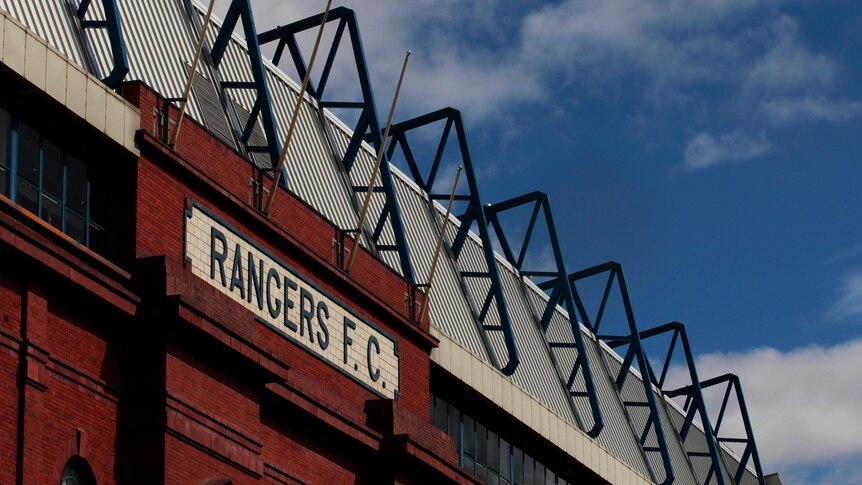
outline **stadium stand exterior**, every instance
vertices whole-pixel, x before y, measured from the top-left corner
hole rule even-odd
[[[425,179],[418,164],[403,172],[386,161],[371,197],[372,219],[363,230],[355,264],[348,274],[343,267],[382,133],[369,83],[362,86],[363,100],[349,105],[323,100],[323,86],[305,96],[284,171],[286,180],[268,217],[259,210],[299,92],[299,83],[260,54],[258,42],[281,40],[294,62],[301,58],[288,39],[321,19],[284,19],[288,27],[255,35],[251,5],[241,0],[209,30],[203,60],[195,74],[185,122],[176,147],[168,144],[207,8],[182,0],[105,0],[75,4],[57,0],[0,0],[0,388],[0,483],[168,483],[185,484],[270,483],[765,484],[739,384],[733,375],[699,381],[682,324],[638,330],[631,314],[616,337],[599,333],[599,319],[589,321],[575,286],[580,279],[608,273],[627,305],[627,291],[619,264],[568,274],[557,257],[557,273],[531,271],[511,250],[492,251],[488,230],[507,244],[496,216],[512,207],[533,204],[556,246],[548,200],[540,193],[486,207],[480,200],[458,111],[450,109],[393,126],[388,158],[404,152],[410,129],[433,120],[455,129],[469,184],[461,217],[451,216],[427,317],[418,315],[445,211],[432,171]],[[689,369],[690,383],[677,389],[664,389],[664,354],[648,361],[640,340],[672,334]],[[741,411],[747,436],[726,439],[704,404],[702,389],[724,384]],[[367,78],[356,16],[344,8],[331,12],[352,43],[360,81]],[[326,108],[363,108],[353,127]],[[670,398],[691,398],[682,407]]]

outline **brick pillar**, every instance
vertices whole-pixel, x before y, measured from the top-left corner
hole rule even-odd
[[[53,470],[53,464],[44,459],[43,427],[44,419],[44,393],[47,388],[47,374],[46,365],[49,355],[38,345],[44,341],[48,317],[47,300],[43,292],[29,283],[22,296],[21,346],[19,356],[18,384],[19,392],[17,438],[18,447],[17,468],[17,484],[42,483]],[[60,478],[49,477],[52,482]]]

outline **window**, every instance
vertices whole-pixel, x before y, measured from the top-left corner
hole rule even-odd
[[[82,458],[78,456],[74,456],[66,462],[61,473],[60,485],[96,485],[95,477],[88,463]]]
[[[500,434],[500,430],[490,427],[460,411],[456,405],[447,402],[439,397],[431,395],[431,416],[434,425],[454,438],[461,461],[462,468],[469,471],[486,484],[493,485],[567,485],[566,481],[540,462],[506,439],[504,434]]]
[[[55,142],[0,107],[0,188],[5,195],[22,207],[82,244],[103,253],[107,245],[105,226],[107,218],[107,204],[100,186],[88,166]]]
[[[10,117],[6,111],[0,108],[0,190],[4,194],[9,194],[9,188],[8,186],[10,169],[9,162],[9,140],[11,132],[10,121]]]

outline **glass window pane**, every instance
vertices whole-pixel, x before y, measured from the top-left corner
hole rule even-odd
[[[71,211],[67,210],[66,213],[66,226],[65,233],[77,241],[82,244],[86,244],[86,223],[83,218]]]
[[[500,437],[499,456],[500,475],[505,478],[510,478],[511,469],[510,468],[510,447],[507,441]]]
[[[546,469],[545,474],[546,472],[545,485],[555,485],[556,483],[556,478],[554,473],[550,469]]]
[[[35,214],[38,214],[38,194],[36,189],[24,181],[19,179],[19,183],[17,184],[16,197],[16,202],[25,209]]]
[[[513,483],[520,484],[524,483],[523,479],[524,473],[524,458],[523,451],[519,448],[513,447],[512,453],[513,471],[513,475],[512,479]]]
[[[87,166],[74,157],[66,156],[67,189],[66,202],[68,206],[74,209],[83,215],[87,215]],[[103,219],[96,222],[104,223]]]
[[[476,422],[476,451],[475,458],[477,463],[487,464],[487,460],[486,456],[487,450],[487,435],[485,426],[480,423]]]
[[[544,465],[537,461],[535,463],[535,483],[538,485],[542,485],[546,482],[544,482],[545,469]]]
[[[488,471],[488,475],[486,483],[489,485],[499,485],[500,483],[499,476],[489,469]]]
[[[10,125],[9,116],[6,111],[0,108],[0,193],[8,197],[10,193],[9,188],[9,182],[10,178],[9,173],[9,153]]]
[[[474,470],[474,464],[473,460],[469,457],[465,455],[463,462],[463,466],[461,467],[472,473]]]
[[[482,465],[477,461],[476,464],[475,474],[477,478],[479,478],[483,482],[486,478],[487,473],[485,467]]]
[[[39,184],[39,174],[40,138],[37,132],[25,124],[19,122],[18,127],[18,175],[25,177],[35,185]]]
[[[89,244],[90,248],[98,253],[105,255],[107,254],[108,244],[106,231],[102,228],[91,223],[90,225]]]
[[[438,398],[436,401],[435,420],[439,428],[445,432],[449,433],[448,426],[448,406],[447,402],[443,400]]]
[[[110,189],[107,178],[104,173],[95,170],[89,169],[87,173],[89,185],[89,207],[87,208],[90,219],[103,227],[107,227],[110,205],[109,201]],[[67,164],[70,157],[67,156]]]
[[[472,456],[475,456],[475,444],[474,427],[474,423],[473,419],[466,415],[463,416],[464,428],[463,432],[464,434],[464,451]]]
[[[56,228],[62,230],[63,225],[62,216],[63,210],[61,204],[50,196],[43,194],[42,199],[41,218]]]
[[[528,455],[524,454],[524,479],[523,483],[526,485],[533,485],[536,483],[535,478],[535,473],[534,468],[535,466],[534,459]]]
[[[0,191],[4,196],[9,197],[10,194],[8,182],[9,182],[9,177],[7,168],[0,165]]]
[[[43,141],[43,154],[42,169],[43,173],[42,184],[43,191],[49,194],[59,201],[63,201],[63,152],[58,148],[49,142]]]
[[[10,123],[9,114],[0,107],[0,167],[9,167],[9,161],[8,157],[9,153],[9,141],[11,133],[10,130]]]
[[[455,407],[450,404],[449,407],[448,421],[448,425],[449,435],[453,437],[456,445],[456,448],[460,449],[460,443],[459,420],[459,410]]]
[[[489,429],[488,432],[488,453],[487,451],[488,467],[491,469],[498,471],[500,470],[499,449],[499,444],[498,435],[494,432]]]

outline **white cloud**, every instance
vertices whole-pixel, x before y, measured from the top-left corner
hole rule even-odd
[[[703,355],[697,358],[698,375],[704,379],[730,372],[739,375],[765,473],[779,470],[785,483],[814,483],[815,478],[825,480],[823,472],[813,472],[819,468],[832,469],[849,481],[821,483],[859,483],[862,459],[862,388],[862,338],[830,347],[813,345],[782,352],[772,348],[762,348],[736,353],[716,353]],[[721,428],[730,435],[744,436],[738,414],[730,413]],[[711,419],[715,420],[722,395],[708,399]]]
[[[848,99],[832,99],[821,97],[787,98],[781,98],[768,101],[762,104],[762,108],[765,114],[770,121],[782,123],[791,123],[803,121],[824,121],[834,123],[842,123],[862,118],[862,102]]]
[[[852,246],[843,248],[837,251],[824,261],[824,266],[829,266],[844,262],[851,261],[858,259],[862,259],[862,244],[858,244]]]
[[[830,308],[828,314],[839,320],[858,319],[862,319],[862,274],[855,274],[847,277],[840,289],[841,296]]]
[[[690,139],[684,150],[684,170],[697,170],[720,164],[739,162],[753,159],[764,155],[770,151],[772,147],[763,134],[755,137],[739,131],[721,134],[716,137],[707,133],[699,133]]]
[[[776,92],[826,89],[832,86],[837,68],[835,62],[826,55],[812,52],[806,47],[800,38],[798,20],[782,15],[767,25],[768,49],[754,63],[750,70],[747,81],[749,88],[754,87],[772,93]]]
[[[834,63],[826,56],[810,52],[800,38],[797,21],[776,13],[779,0],[740,0],[652,2],[633,0],[572,0],[535,7],[540,2],[521,2],[503,6],[473,5],[455,1],[442,2],[381,0],[373,2],[344,2],[358,13],[365,49],[375,84],[384,86],[387,93],[393,89],[404,50],[412,47],[418,56],[411,60],[407,97],[423,107],[450,105],[463,108],[475,119],[487,119],[514,102],[552,100],[542,93],[560,83],[577,85],[578,92],[599,92],[633,74],[646,79],[642,94],[660,106],[698,95],[683,92],[694,85],[735,85],[738,90],[747,79],[750,84],[829,84],[834,74]],[[259,31],[316,13],[322,8],[317,2],[288,2],[257,0],[254,5]],[[509,22],[503,20],[507,11],[514,11],[518,20]],[[755,15],[755,26],[743,28],[744,21]],[[219,0],[223,12],[228,0]]]
[[[385,116],[393,96],[405,51],[413,50],[395,120],[450,106],[463,109],[467,120],[484,120],[508,110],[510,102],[540,100],[544,95],[535,73],[528,72],[520,60],[516,41],[510,44],[506,52],[484,48],[464,42],[464,37],[473,28],[485,39],[499,34],[499,25],[493,21],[499,9],[492,4],[474,5],[456,1],[415,1],[381,0],[365,2],[347,0],[343,5],[356,11],[365,55],[380,116]],[[324,5],[317,2],[283,2],[279,0],[255,0],[253,6],[258,32],[320,13]],[[339,53],[328,90],[341,92],[358,90],[347,49]],[[308,61],[316,28],[309,31],[299,39]],[[332,24],[324,37],[320,52],[325,53],[336,25]],[[216,13],[224,15],[230,0],[218,0]],[[466,17],[472,19],[469,26],[460,25]]]
[[[783,0],[670,0],[658,3],[635,0],[566,0],[555,4],[533,1],[495,3],[455,1],[345,0],[344,5],[357,11],[364,46],[381,117],[389,108],[405,49],[414,50],[395,119],[403,119],[446,106],[461,108],[468,123],[484,122],[495,130],[523,122],[517,119],[519,104],[558,108],[563,100],[600,97],[612,103],[624,97],[641,98],[633,110],[655,117],[676,117],[691,132],[700,133],[684,147],[685,167],[690,169],[755,158],[772,148],[763,136],[741,135],[742,127],[753,133],[777,128],[775,123],[752,127],[750,119],[763,124],[764,118],[751,116],[759,112],[773,122],[820,121],[840,122],[860,118],[862,103],[833,97],[840,66],[828,55],[812,50],[803,39],[798,21],[782,12]],[[253,0],[259,31],[319,12],[323,2],[283,2],[279,0]],[[336,75],[329,89],[356,90],[349,68],[344,76]],[[728,133],[710,136],[719,121]],[[313,33],[305,37],[305,49],[309,52]],[[222,14],[229,0],[217,0]]]
[[[845,459],[843,460],[837,460],[826,463],[819,467],[791,466],[781,472],[782,484],[787,485],[862,485],[862,462],[852,459]]]

